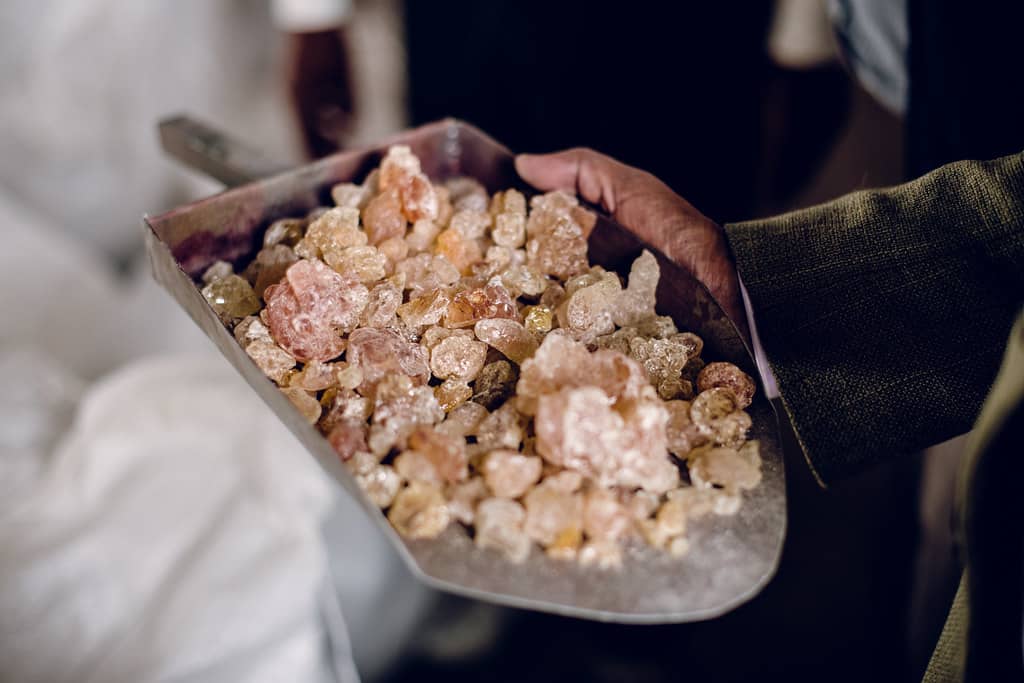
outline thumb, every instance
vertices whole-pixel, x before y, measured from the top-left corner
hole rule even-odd
[[[552,154],[538,155],[518,155],[515,160],[516,170],[525,181],[542,191],[561,190],[576,194],[593,204],[598,204],[617,221],[646,242],[658,248],[667,256],[686,268],[705,284],[732,317],[742,325],[738,284],[724,236],[720,228],[654,176],[589,149],[578,148]]]
[[[595,151],[583,148],[576,148],[556,153],[540,155],[526,154],[518,155],[515,160],[516,170],[525,181],[542,191],[561,190],[579,195],[589,202],[601,205],[608,213],[615,214],[622,192],[630,183],[639,171]]]

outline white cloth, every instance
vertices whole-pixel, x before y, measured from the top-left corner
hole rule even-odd
[[[845,59],[860,84],[884,106],[897,116],[906,112],[909,87],[909,73],[908,66],[909,24],[907,12],[907,0],[827,0],[828,12]]]
[[[345,23],[351,11],[351,0],[273,0],[272,5],[273,15],[275,24],[283,30],[295,32],[304,32],[322,30],[340,27]]]
[[[326,572],[318,524],[331,503],[330,489],[313,461],[223,359],[190,355],[138,362],[98,384],[88,393],[72,429],[47,462],[34,486],[7,493],[0,507],[0,672],[11,681],[333,681],[327,666],[316,600]]]
[[[204,336],[165,292],[154,282],[147,268],[140,268],[130,279],[118,281],[102,258],[85,244],[50,224],[45,218],[0,189],[0,225],[4,233],[0,256],[0,349],[31,348],[34,353],[58,363],[73,376],[88,383],[134,358],[166,351],[207,350],[211,348]],[[136,228],[141,234],[141,217]]]
[[[286,161],[299,158],[298,137],[279,78],[282,40],[272,25],[268,2],[210,2],[206,0],[3,0],[0,11],[0,185],[57,227],[102,253],[124,258],[127,250],[141,250],[140,217],[218,190],[218,185],[188,172],[161,153],[155,127],[159,119],[185,110],[199,118],[228,126],[242,139],[258,141],[267,154]]]
[[[162,157],[155,130],[157,119],[183,110],[224,126],[282,160],[297,158],[290,115],[279,85],[280,36],[271,24],[269,2],[209,2],[205,0],[6,0],[0,6],[0,374],[5,380],[0,395],[0,681],[314,681],[355,676],[342,621],[320,617],[340,594],[346,617],[368,649],[358,656],[366,671],[382,671],[406,643],[404,636],[422,611],[426,596],[361,512],[336,498],[333,486],[166,293],[154,283],[144,262],[127,278],[113,275],[108,257],[140,252],[143,212],[158,212],[220,188]],[[185,351],[191,355],[163,361],[139,359]],[[324,516],[332,516],[327,543],[320,531]],[[80,400],[82,413],[67,434]],[[93,381],[122,369],[90,390]]]
[[[837,49],[833,36],[831,24],[822,0],[776,0],[767,42],[768,55],[778,64],[789,69],[806,69],[818,67],[836,59]]]
[[[356,503],[334,495],[335,488],[175,303],[143,270],[134,281],[118,284],[91,251],[0,191],[0,225],[8,226],[7,247],[0,254],[0,373],[6,384],[0,395],[0,680],[80,680],[61,676],[74,669],[91,671],[101,659],[112,677],[118,667],[133,666],[121,680],[145,680],[201,656],[210,658],[209,668],[176,674],[173,681],[266,680],[245,669],[247,660],[261,671],[273,671],[316,652],[320,668],[297,667],[281,681],[318,681],[331,670],[351,673],[353,652],[335,604],[340,596],[346,619],[354,626],[355,660],[368,679],[385,671],[411,639],[411,632],[429,606],[432,594],[411,576]],[[170,565],[191,564],[159,589],[165,593],[187,592],[196,601],[206,589],[213,604],[257,603],[260,626],[268,636],[255,655],[240,653],[241,642],[228,636],[208,645],[199,638],[177,643],[175,659],[144,642],[129,650],[91,649],[90,642],[114,638],[127,619],[170,631],[165,638],[182,638],[199,626],[231,634],[238,616],[227,610],[189,610],[160,621],[164,606],[143,588],[109,598],[107,584],[73,578],[97,569],[88,561],[103,558],[127,575],[154,570],[138,564],[136,556],[157,555]],[[199,535],[205,519],[211,534],[231,536],[238,524],[247,525],[248,545],[225,540],[205,545],[206,557],[173,534],[130,535],[134,521],[161,510],[168,516],[186,515],[191,525],[180,533]],[[138,360],[90,392],[88,381],[147,353],[168,352],[191,349],[182,361]],[[280,612],[263,597],[276,580],[288,582],[292,603]],[[53,474],[53,468],[74,469],[95,492],[86,505],[73,502],[79,477]],[[230,527],[219,531],[220,505],[251,510]],[[289,509],[291,491],[298,486],[316,492],[314,505]],[[54,452],[54,445],[66,434],[82,394],[86,395],[74,433]],[[257,577],[211,590],[220,574]],[[260,514],[275,516],[284,504],[288,523],[267,525]],[[185,440],[213,432],[200,454]],[[268,436],[254,454],[241,451],[241,445]],[[53,609],[54,604],[93,605],[97,610]],[[330,510],[324,521],[323,488],[331,490]],[[73,634],[61,629],[69,620],[79,625]],[[294,623],[303,604],[305,625]],[[188,470],[189,477],[178,475],[175,463]],[[131,486],[102,482],[131,479]],[[219,415],[230,420],[214,430]],[[233,477],[256,485],[235,485]],[[73,538],[77,549],[61,547]]]

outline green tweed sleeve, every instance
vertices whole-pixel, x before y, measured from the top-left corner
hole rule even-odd
[[[1024,299],[1024,153],[986,162],[967,161],[950,164],[915,181],[890,189],[858,192],[823,205],[767,219],[727,225],[725,231],[750,298],[760,337],[787,409],[811,465],[822,482],[829,483],[891,457],[923,448],[969,430],[995,377],[1007,336]]]

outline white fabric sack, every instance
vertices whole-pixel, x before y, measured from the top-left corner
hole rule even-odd
[[[180,356],[136,363],[95,386],[86,397],[72,428],[34,485],[6,496],[0,504],[0,668],[4,681],[331,681],[317,600],[327,574],[319,525],[332,500],[329,484],[311,458],[224,361],[214,357]]]

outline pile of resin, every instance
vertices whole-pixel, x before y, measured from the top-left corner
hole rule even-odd
[[[272,224],[256,257],[240,275],[220,261],[205,272],[203,294],[248,354],[309,422],[318,426],[361,487],[401,534],[411,538],[434,538],[454,522],[465,526],[479,547],[495,549],[518,563],[537,545],[552,557],[605,567],[620,566],[624,545],[638,540],[677,556],[687,552],[686,520],[709,514],[735,514],[743,491],[759,484],[761,476],[757,442],[746,440],[754,383],[729,363],[703,363],[701,339],[654,312],[659,265],[648,251],[634,261],[625,287],[618,274],[588,264],[586,239],[595,219],[571,196],[558,192],[535,196],[529,202],[515,189],[489,196],[479,182],[463,178],[433,185],[407,147],[395,146],[362,185],[340,184],[331,190],[336,206]]]

